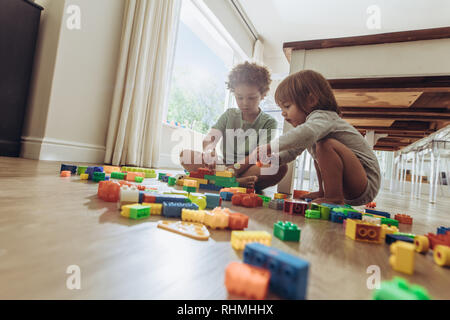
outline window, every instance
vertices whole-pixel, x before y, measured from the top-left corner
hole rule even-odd
[[[195,0],[183,0],[182,4],[178,34],[168,106],[167,121],[171,123],[175,123],[202,133],[207,133],[212,126],[230,103],[230,97],[226,85],[226,81],[229,70],[239,57],[218,30],[210,21],[202,10],[199,2]]]

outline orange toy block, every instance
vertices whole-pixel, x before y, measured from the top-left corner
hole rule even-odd
[[[413,222],[413,218],[410,216],[406,214],[396,214],[394,218],[394,219],[399,221],[399,223],[406,224],[412,224]]]
[[[263,201],[258,195],[254,194],[250,194],[244,193],[246,194],[240,193],[236,193],[238,194],[233,195],[231,200],[233,205],[237,205],[252,208],[258,207],[262,206],[263,202]]]
[[[376,202],[369,202],[371,203],[367,203],[365,206],[368,208],[376,208]]]
[[[120,167],[110,166],[104,166],[103,168],[105,173],[107,174],[111,174],[113,172],[121,172],[121,168]]]
[[[310,193],[309,191],[299,190],[294,190],[293,197],[295,199],[299,199],[306,194]]]
[[[137,172],[128,172],[126,178],[127,181],[130,181],[135,182],[135,177],[141,177],[145,178],[145,173]]]
[[[248,227],[249,216],[248,218],[248,216],[241,213],[235,212],[230,212],[229,215],[229,223],[228,228],[232,230],[242,230]]]
[[[61,171],[60,176],[61,177],[71,177],[71,171]]]
[[[270,271],[243,263],[237,262],[231,262],[227,267],[225,271],[225,285],[229,294],[243,296],[249,299],[256,299],[261,300],[266,298],[270,279]]]
[[[105,201],[110,202],[116,202],[120,200],[120,184],[114,181],[100,181],[99,185],[98,186],[98,192],[97,194],[99,198]]]

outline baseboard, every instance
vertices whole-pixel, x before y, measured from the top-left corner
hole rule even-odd
[[[182,169],[182,166],[181,166],[179,161],[177,157],[176,159],[177,161],[174,160],[172,154],[165,153],[161,153],[159,159],[157,166],[154,167],[158,168],[177,169]]]
[[[21,157],[23,158],[39,160],[62,161],[87,162],[92,163],[103,163],[106,150],[105,146],[95,145],[63,140],[61,140],[50,138],[22,137]]]

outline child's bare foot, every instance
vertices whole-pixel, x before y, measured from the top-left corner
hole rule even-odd
[[[312,192],[301,196],[302,199],[310,199],[314,200],[318,198],[320,198],[324,196],[323,192],[318,191],[316,192]]]
[[[320,204],[324,203],[331,204],[336,204],[343,205],[344,203],[344,199],[340,198],[316,198],[318,199],[314,199],[312,202]]]
[[[255,186],[255,184],[258,179],[258,177],[256,176],[248,176],[246,177],[241,177],[236,179],[240,186],[246,188],[254,188]]]

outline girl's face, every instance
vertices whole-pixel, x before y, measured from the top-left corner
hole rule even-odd
[[[282,115],[286,121],[292,125],[294,127],[295,127],[302,124],[306,121],[306,117],[307,117],[306,113],[301,109],[294,103],[288,102],[284,103],[282,103],[280,107],[282,112]]]
[[[257,86],[244,84],[241,84],[235,87],[234,93],[239,109],[244,113],[254,113],[259,112],[259,105],[261,101],[264,97],[261,94]]]

